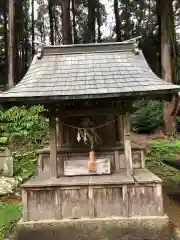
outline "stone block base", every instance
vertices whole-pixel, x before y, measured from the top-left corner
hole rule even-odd
[[[114,218],[92,219],[63,220],[58,221],[54,220],[48,221],[44,221],[24,222],[20,221],[17,226],[17,234],[16,239],[21,240],[73,240],[170,240],[169,218],[165,216],[166,217],[149,217],[127,218]]]

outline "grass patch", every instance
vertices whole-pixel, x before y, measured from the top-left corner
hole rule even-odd
[[[12,204],[0,204],[0,240],[4,240],[4,239],[13,229],[18,220],[20,219],[21,215],[21,207],[20,205]]]
[[[173,161],[180,159],[180,141],[174,140],[175,141],[165,140],[155,140],[157,141],[152,141],[151,145],[151,149],[147,160],[147,167],[153,172],[157,175],[166,183],[168,183],[176,186],[180,186],[180,172],[179,170],[164,163],[164,160]]]

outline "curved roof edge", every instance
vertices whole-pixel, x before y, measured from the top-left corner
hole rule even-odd
[[[153,98],[155,96],[160,96],[165,99],[165,95],[171,96],[180,91],[180,86],[174,85],[162,80],[153,73],[142,53],[137,48],[137,44],[132,40],[124,42],[113,42],[93,44],[87,44],[59,46],[45,46],[43,49],[43,55],[35,55],[27,73],[21,81],[14,87],[8,91],[0,94],[0,103],[9,102],[39,102],[52,100],[53,101],[72,100],[77,99],[81,100],[97,98],[116,98],[143,97],[148,95]]]

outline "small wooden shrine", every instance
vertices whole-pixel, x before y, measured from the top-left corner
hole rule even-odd
[[[131,42],[127,43],[109,43],[60,46],[46,46],[34,59],[27,74],[17,86],[0,95],[0,103],[13,105],[36,104],[43,104],[47,110],[45,114],[49,121],[50,146],[46,149],[39,150],[38,165],[38,175],[22,185],[22,198],[23,210],[22,219],[19,224],[21,230],[18,239],[67,239],[71,240],[78,239],[102,240],[121,239],[167,239],[167,230],[168,218],[164,215],[161,180],[146,168],[144,150],[137,144],[131,144],[130,130],[131,132],[130,116],[134,109],[133,107],[134,101],[144,98],[170,101],[175,93],[180,90],[180,86],[170,84],[160,79],[152,72],[140,50]]]

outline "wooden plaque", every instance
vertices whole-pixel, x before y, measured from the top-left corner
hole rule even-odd
[[[111,172],[110,163],[110,159],[96,159],[95,162],[95,172],[90,172],[89,169],[88,162],[89,160],[87,159],[85,160],[73,160],[65,161],[64,164],[64,175],[66,176],[70,176],[87,175],[99,175],[110,174]]]

